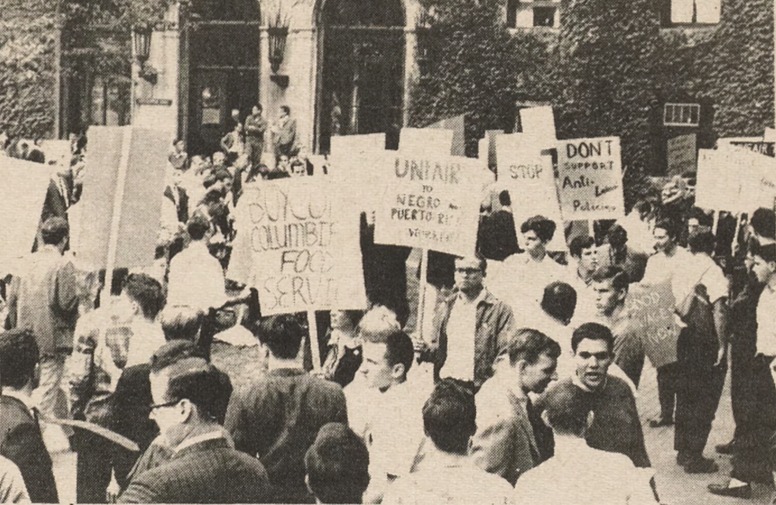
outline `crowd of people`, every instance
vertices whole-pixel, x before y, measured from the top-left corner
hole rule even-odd
[[[312,335],[305,314],[262,316],[258,291],[227,278],[231,242],[239,232],[232,217],[244,187],[269,179],[310,174],[311,166],[297,143],[287,106],[273,128],[273,169],[263,164],[265,121],[258,105],[246,119],[238,118],[213,156],[187,155],[184,140],[176,140],[170,153],[156,265],[140,271],[83,272],[69,250],[68,208],[78,203],[78,184],[89,145],[74,141],[72,165],[54,170],[34,251],[17,265],[3,267],[0,293],[5,331],[0,334],[0,499],[15,502],[57,502],[59,497],[49,452],[64,447],[77,451],[77,503],[172,503],[568,503],[657,504],[661,491],[651,464],[636,400],[645,363],[648,336],[629,312],[628,298],[631,285],[669,283],[675,301],[676,361],[657,368],[660,415],[646,425],[656,428],[674,426],[676,462],[689,474],[718,472],[717,464],[704,453],[729,363],[736,430],[732,442],[714,449],[733,456],[733,472],[728,482],[709,485],[710,493],[750,497],[752,482],[771,482],[771,437],[776,431],[776,392],[770,368],[776,353],[776,217],[772,209],[757,209],[746,222],[697,209],[680,181],[669,181],[660,200],[638,202],[627,217],[579,232],[537,215],[515,226],[512,194],[492,190],[483,203],[476,254],[466,258],[431,253],[427,282],[438,292],[430,333],[422,332],[405,274],[410,249],[373,243],[374,225],[362,215],[362,255],[369,308],[317,313],[319,335]],[[568,251],[550,250],[556,232],[568,239]],[[67,419],[83,420],[113,433],[73,426]],[[241,349],[225,359],[224,346]]]

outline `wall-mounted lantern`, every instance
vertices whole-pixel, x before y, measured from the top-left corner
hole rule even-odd
[[[270,79],[279,86],[284,88],[288,86],[289,80],[288,75],[277,75],[284,60],[287,41],[289,32],[290,20],[289,16],[282,11],[279,1],[274,15],[269,16],[267,31],[268,39],[268,56],[270,65],[272,72]]]
[[[132,37],[133,47],[136,60],[140,68],[138,75],[145,80],[152,84],[156,84],[158,76],[158,71],[146,63],[150,56],[151,39],[153,30],[153,27],[149,25],[137,25],[133,28]]]

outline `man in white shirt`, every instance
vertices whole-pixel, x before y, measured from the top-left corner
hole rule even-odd
[[[653,472],[649,469],[637,469],[629,458],[625,455],[594,449],[588,446],[584,435],[593,422],[593,413],[580,388],[549,390],[544,400],[543,419],[554,431],[555,453],[553,457],[528,472],[517,481],[514,493],[514,503],[537,505],[591,505],[596,504],[619,505],[653,505],[657,503],[649,483]]]
[[[470,390],[456,380],[443,379],[436,387],[423,407],[423,417],[427,451],[423,464],[423,469],[399,479],[388,488],[383,504],[424,505],[430,503],[460,504],[465,505],[480,503],[498,505],[511,504],[512,488],[506,480],[478,468],[467,455],[471,440],[476,430],[476,409],[474,396]]]
[[[363,347],[363,361],[360,369],[370,388],[380,391],[378,408],[370,409],[370,418],[367,422],[365,440],[369,452],[371,481],[364,498],[365,503],[380,499],[391,482],[410,473],[415,465],[424,437],[421,412],[425,396],[421,396],[405,382],[414,358],[413,342],[404,332],[396,331],[386,336],[365,340]],[[347,406],[350,411],[355,406]]]
[[[684,292],[680,282],[674,282],[677,273],[688,266],[692,261],[692,257],[688,251],[678,245],[679,226],[670,220],[664,219],[656,223],[653,230],[656,253],[648,259],[643,280],[643,284],[656,284],[667,281],[671,282],[673,293],[678,307],[686,297],[688,293]],[[661,411],[660,416],[649,421],[651,427],[660,427],[672,425],[674,420],[675,397],[677,392],[679,376],[678,363],[671,363],[658,368],[657,372],[658,392]]]
[[[186,305],[205,312],[210,308],[217,308],[222,306],[226,301],[224,272],[219,260],[210,254],[207,244],[207,235],[210,228],[209,223],[202,216],[196,215],[188,221],[187,228],[191,241],[187,248],[174,257],[170,264],[168,291],[168,305]]]
[[[438,307],[434,320],[434,330],[430,346],[422,342],[415,343],[423,360],[434,362],[436,375],[440,378],[452,378],[473,383],[476,390],[493,374],[493,364],[511,336],[513,317],[512,310],[502,302],[497,299],[484,288],[483,282],[486,272],[486,261],[481,258],[456,258],[455,263],[455,279],[457,292]]]

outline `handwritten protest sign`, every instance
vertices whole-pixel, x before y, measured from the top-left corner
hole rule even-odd
[[[628,316],[628,333],[634,337],[641,337],[645,352],[655,368],[678,361],[676,353],[679,330],[674,315],[675,300],[669,282],[651,285],[633,284],[629,286],[625,309]]]
[[[559,197],[563,218],[568,221],[577,220],[616,219],[624,216],[624,206],[620,142],[619,137],[606,137],[602,138],[580,139],[558,141],[557,148],[558,153]]]
[[[342,186],[349,189],[344,195],[357,201],[360,209],[364,211],[373,211],[380,188],[374,183],[377,176],[377,160],[381,159],[385,148],[385,134],[335,136],[331,137],[331,152],[329,158],[330,174],[338,180]]]
[[[752,212],[759,207],[772,208],[772,203],[776,197],[776,159],[756,153],[747,153],[748,165],[752,168],[748,171],[742,171],[739,175],[741,182],[741,194],[746,196],[744,212]]]
[[[16,260],[31,251],[38,229],[43,204],[50,181],[50,168],[41,164],[8,157],[0,157],[0,178],[5,192],[0,201],[0,215],[6,216],[0,229],[0,276],[4,276],[12,271]]]
[[[672,138],[667,141],[667,176],[681,175],[687,172],[695,172],[697,168],[697,134],[693,134],[683,135]]]
[[[736,157],[735,152],[731,153],[729,148],[717,150],[699,150],[698,164],[696,184],[696,205],[702,208],[714,210],[723,210],[736,213],[741,212],[744,207],[741,196],[741,189],[740,174],[742,170],[741,166],[735,167],[736,163],[740,164],[743,158],[739,157],[737,162],[732,159]]]
[[[247,186],[236,210],[236,225],[239,230],[234,246],[227,277],[258,288],[262,315],[299,312],[309,310],[362,309],[366,304],[359,236],[359,216],[340,195],[342,189],[333,178],[269,180],[259,185]]]
[[[738,147],[757,153],[771,157],[776,157],[776,142],[742,141],[730,141],[729,146]]]
[[[169,147],[168,138],[157,131],[122,127],[90,127],[89,153],[84,177],[82,196],[77,205],[81,206],[80,219],[76,229],[80,230],[75,242],[80,260],[94,269],[105,268],[109,261],[109,247],[115,242],[115,259],[114,268],[131,268],[149,266],[153,261],[162,209],[162,202],[165,179],[165,164]]]
[[[429,154],[407,154],[400,152],[391,156],[386,156],[381,166],[379,184],[385,189],[376,213],[375,243],[423,248],[458,255],[472,255],[475,250],[481,195],[480,191],[485,183],[483,176],[484,172],[480,160],[446,155],[440,156]]]
[[[553,147],[556,143],[556,134],[554,116],[552,107],[547,106],[524,108],[520,110],[520,119],[522,132],[537,140],[539,149],[547,149]]]
[[[554,221],[562,229],[562,221],[551,157],[542,154],[536,144],[522,134],[496,136],[497,156],[500,161],[498,176],[499,185],[510,192],[512,209],[518,240],[522,239],[520,228],[523,222],[533,216],[542,215]],[[556,233],[548,248],[553,251],[566,249],[562,232]]]

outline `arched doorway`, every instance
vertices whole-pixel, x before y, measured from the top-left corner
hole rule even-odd
[[[209,154],[218,149],[222,137],[232,126],[232,113],[237,110],[241,121],[249,113],[252,106],[258,103],[259,96],[260,34],[260,19],[259,2],[255,0],[192,0],[186,17],[182,77],[188,78],[187,97],[187,107],[183,124],[190,153]]]
[[[406,15],[401,0],[325,0],[318,14],[322,50],[317,111],[318,151],[329,152],[331,136],[340,135],[374,133],[386,133],[386,142],[389,148],[396,148],[403,119],[403,106]]]

